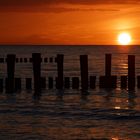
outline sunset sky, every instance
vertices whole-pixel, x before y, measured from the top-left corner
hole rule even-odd
[[[125,0],[127,1],[119,0],[0,0],[0,44],[62,44],[67,44],[71,45],[76,44],[82,45],[87,44],[118,44],[117,39],[118,34],[123,32],[127,32],[131,34],[132,38],[131,44],[140,44],[140,0]]]

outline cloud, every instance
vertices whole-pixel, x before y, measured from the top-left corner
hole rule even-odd
[[[93,5],[108,4],[125,4],[123,5],[130,4],[140,4],[139,0],[129,0],[125,1],[119,0],[0,0],[0,12],[50,12],[57,13],[75,11],[84,11],[103,12],[111,11],[114,12],[118,11],[121,9],[109,8],[108,9],[102,8],[97,8]],[[78,5],[84,5],[94,6],[94,8],[82,8],[79,6]],[[63,5],[63,4],[68,4],[72,6],[70,6],[68,7]],[[77,7],[73,7],[72,5],[76,5],[78,6]]]
[[[56,13],[71,12],[77,12],[79,11],[86,12],[90,11],[95,12],[108,12],[112,11],[110,12],[116,12],[121,10],[117,9],[113,8],[115,9],[111,8],[112,9],[97,8],[73,8],[65,7],[67,8],[63,7],[46,7],[48,8],[44,7],[36,7],[32,8],[28,7],[20,8],[21,7],[17,7],[15,8],[8,8],[10,9],[2,8],[1,7],[0,12],[22,12],[26,13],[27,12],[43,12],[52,13]]]
[[[89,4],[87,5],[92,4],[135,4],[140,3],[139,0],[124,0],[126,1],[120,0],[0,0],[0,7],[7,6],[36,6],[43,5],[58,4],[64,3],[67,4],[82,4],[86,5]]]

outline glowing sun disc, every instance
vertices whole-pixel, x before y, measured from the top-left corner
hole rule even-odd
[[[120,35],[119,33],[118,39],[118,43],[121,45],[129,45],[131,41],[131,37],[130,34],[126,33],[121,33]]]

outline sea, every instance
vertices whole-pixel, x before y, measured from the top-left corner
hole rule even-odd
[[[135,55],[136,62],[136,76],[140,76],[140,46],[136,45],[132,46],[122,46],[112,45],[108,46],[102,45],[0,45],[0,58],[6,59],[7,54],[15,54],[17,59],[20,60],[16,63],[15,70],[15,77],[20,77],[22,80],[22,90],[15,93],[6,93],[5,90],[0,94],[0,140],[140,140],[140,91],[137,87],[132,91],[120,88],[120,76],[128,76],[128,55]],[[97,76],[96,89],[89,89],[84,95],[80,88],[78,89],[71,89],[57,90],[56,88],[50,89],[47,88],[42,90],[42,92],[38,97],[34,96],[34,89],[30,90],[26,90],[25,83],[25,78],[33,78],[32,63],[23,61],[26,57],[28,61],[32,57],[32,53],[41,53],[42,60],[47,59],[47,62],[42,61],[41,68],[41,76],[46,78],[50,77],[57,78],[57,65],[55,61],[57,54],[64,54],[64,77],[80,77],[80,63],[79,59],[80,55],[88,55],[89,76]],[[117,89],[99,89],[99,77],[105,75],[105,54],[112,54],[112,75],[118,76]],[[0,78],[6,78],[7,74],[7,67],[6,63],[0,63]],[[48,84],[47,80],[46,84]]]

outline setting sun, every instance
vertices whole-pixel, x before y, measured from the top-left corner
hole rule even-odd
[[[131,40],[131,35],[127,33],[121,33],[120,35],[119,33],[118,39],[118,43],[121,45],[129,45],[130,44],[132,39]]]

